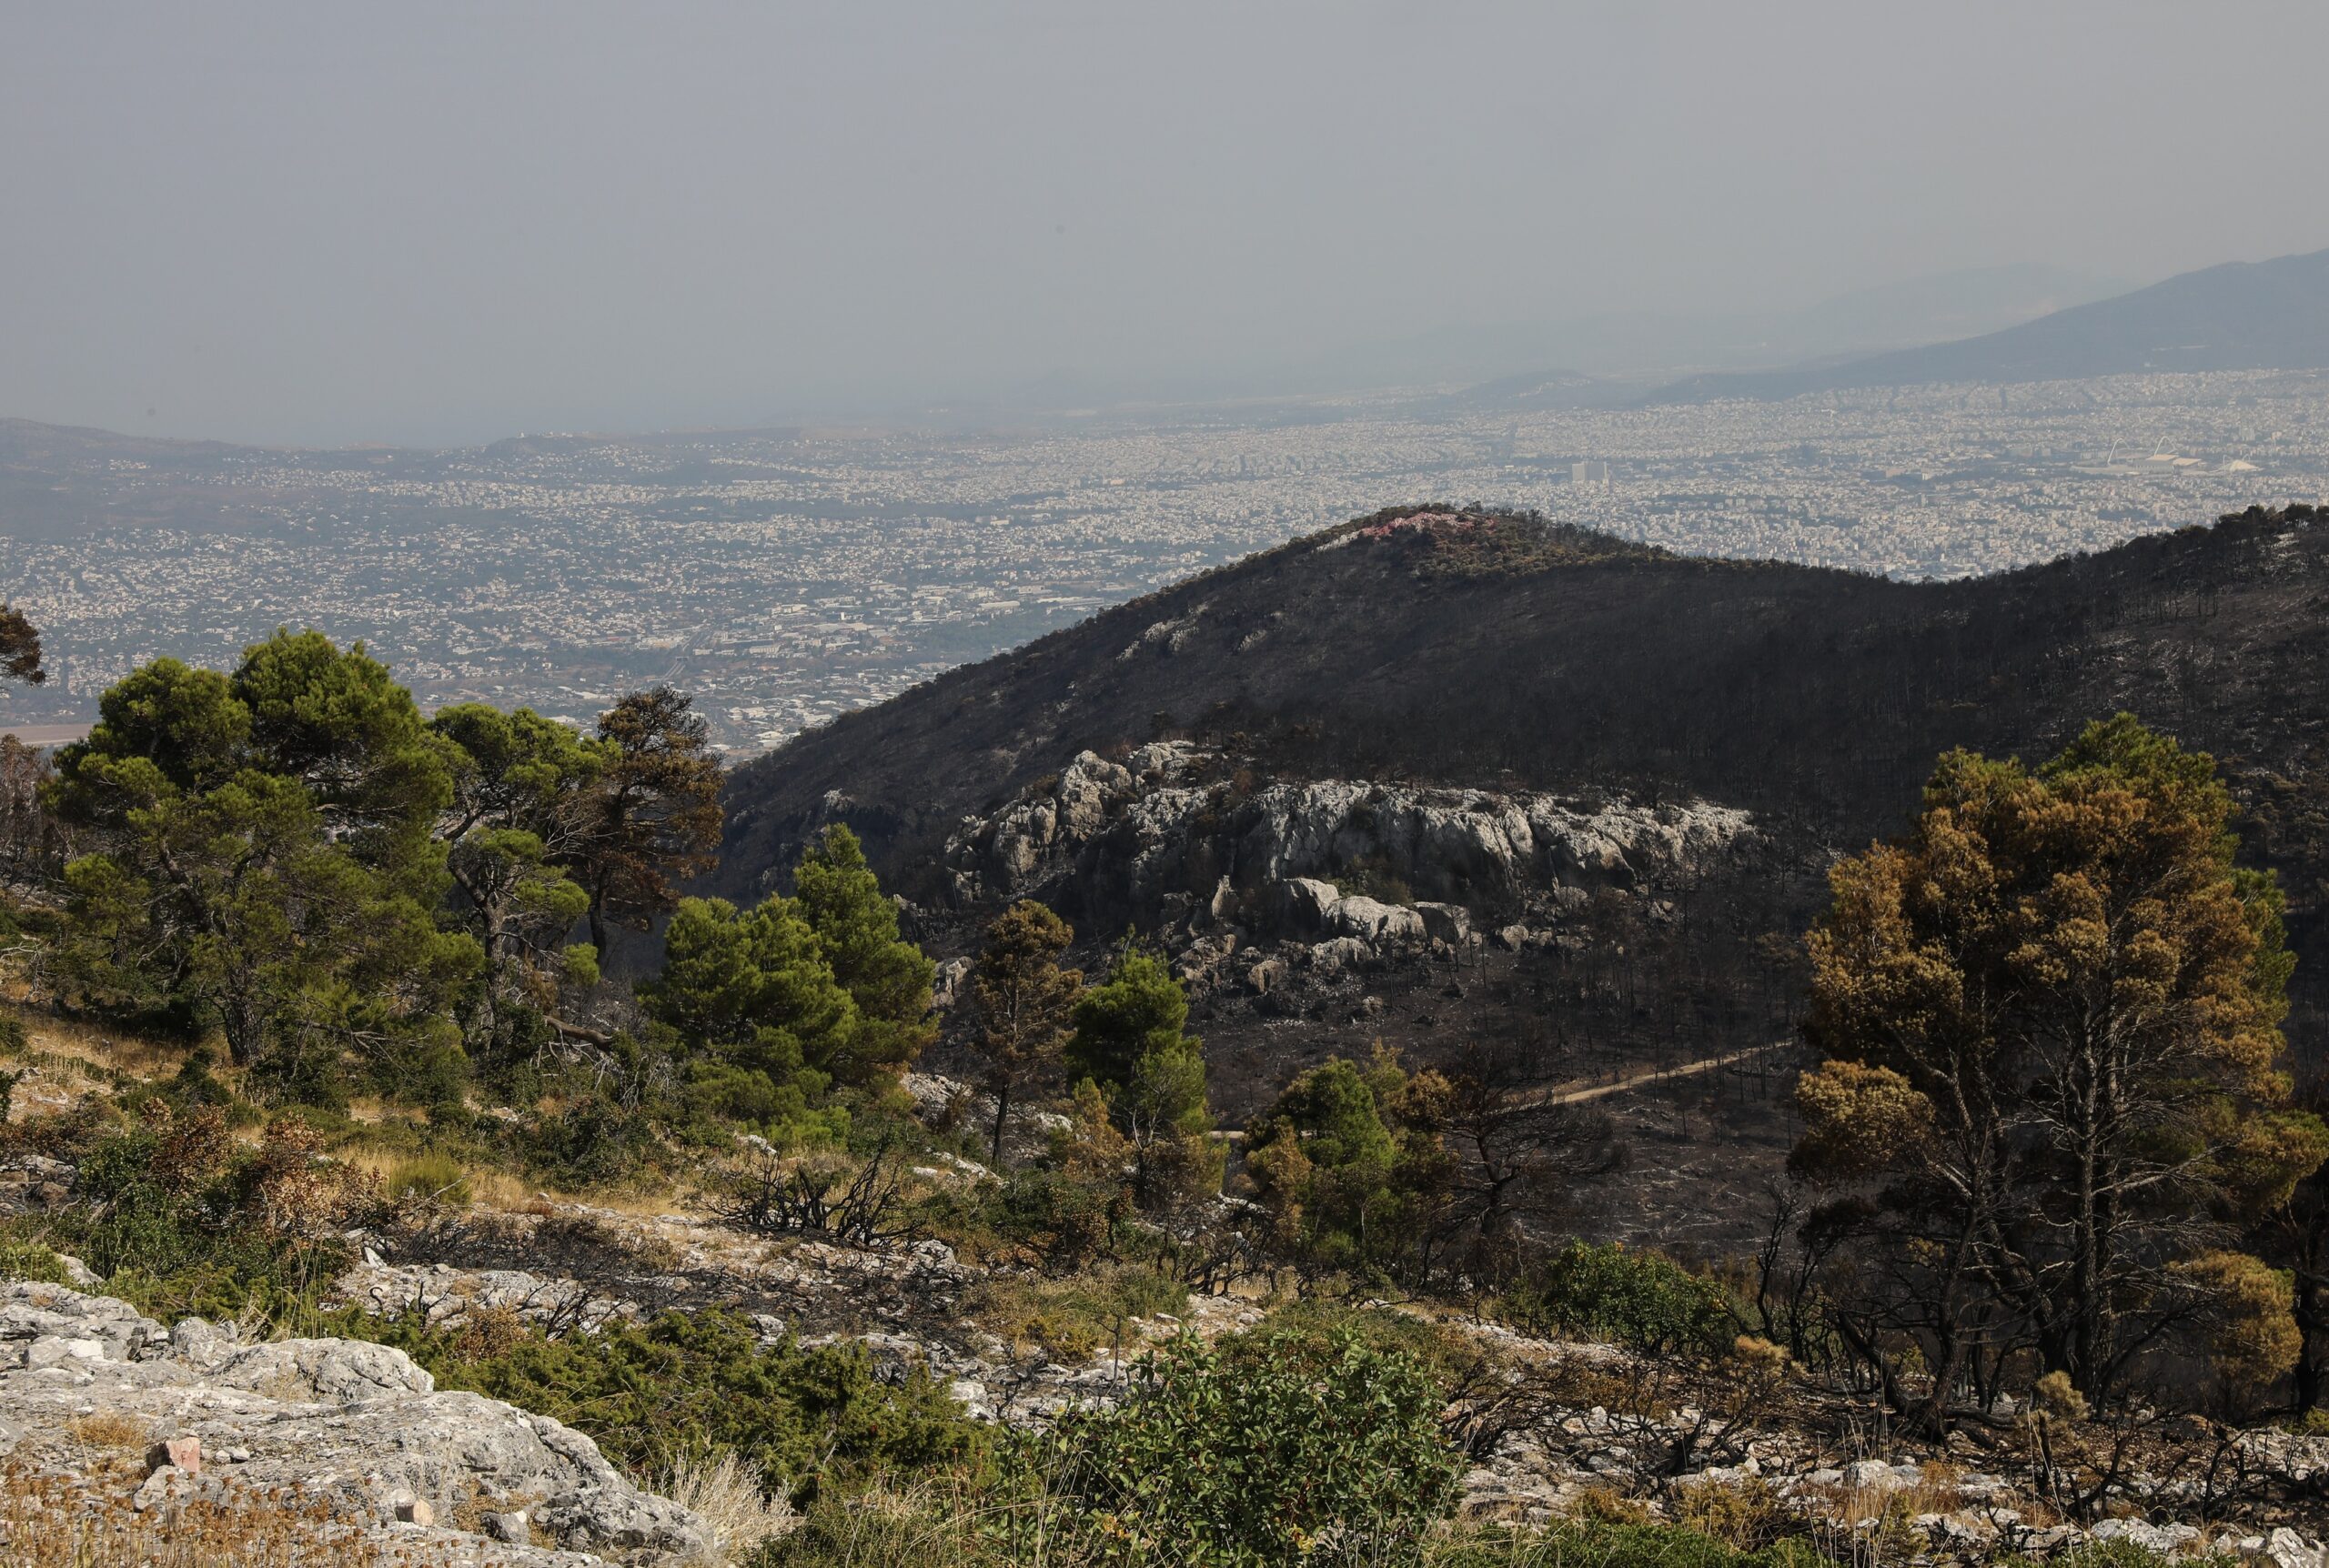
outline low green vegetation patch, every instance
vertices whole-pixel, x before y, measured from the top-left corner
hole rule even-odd
[[[1379,1354],[1400,1356],[1422,1368],[1445,1390],[1470,1372],[1479,1355],[1460,1332],[1417,1313],[1379,1305],[1360,1305],[1313,1296],[1296,1300],[1272,1312],[1257,1331],[1224,1340],[1222,1347],[1234,1363],[1266,1355],[1293,1354],[1316,1362],[1330,1346],[1355,1340]]]
[[[68,1282],[66,1271],[57,1253],[41,1241],[0,1235],[0,1280],[30,1282],[62,1285]]]
[[[1243,1568],[1293,1564],[1420,1564],[1456,1504],[1463,1462],[1439,1432],[1443,1391],[1419,1362],[1345,1332],[1323,1342],[1304,1335],[1249,1335],[1237,1351],[1185,1339],[1142,1362],[1115,1404],[1068,1412],[1049,1427],[1002,1436],[993,1482],[983,1488],[928,1484],[822,1498],[801,1530],[763,1552],[763,1564],[1164,1563]]]
[[[975,1468],[983,1451],[983,1433],[943,1389],[919,1370],[894,1381],[881,1376],[862,1345],[802,1347],[791,1339],[763,1345],[750,1321],[721,1310],[665,1314],[644,1323],[613,1324],[598,1332],[544,1337],[505,1311],[481,1310],[456,1328],[348,1313],[328,1331],[402,1348],[435,1376],[440,1388],[470,1390],[559,1420],[590,1434],[610,1456],[639,1476],[665,1473],[682,1458],[731,1451],[767,1478],[808,1499],[831,1484],[863,1481],[876,1473]]]
[[[1280,1336],[1264,1336],[1252,1357],[1235,1357],[1189,1338],[1144,1362],[1116,1407],[1074,1412],[1046,1431],[1024,1435],[1010,1458],[1025,1483],[1039,1483],[1058,1513],[1051,1522],[1007,1515],[1021,1527],[1091,1535],[1135,1553],[1227,1564],[1323,1562],[1386,1564],[1417,1560],[1431,1527],[1455,1510],[1463,1464],[1438,1427],[1444,1393],[1415,1360],[1343,1334],[1323,1347]]]
[[[989,1280],[965,1303],[968,1313],[1007,1343],[1036,1345],[1056,1359],[1068,1362],[1084,1361],[1105,1347],[1137,1342],[1129,1326],[1133,1320],[1180,1315],[1187,1309],[1187,1288],[1154,1267],[1123,1263],[1105,1265],[1062,1278],[1031,1275]]]
[[[288,1113],[269,1121],[255,1147],[234,1137],[225,1115],[214,1106],[182,1114],[158,1095],[139,1102],[136,1116],[105,1124],[52,1118],[63,1126],[14,1128],[18,1132],[50,1135],[49,1147],[78,1160],[75,1206],[25,1221],[18,1238],[49,1251],[71,1251],[107,1280],[107,1291],[162,1321],[190,1314],[243,1318],[277,1327],[301,1319],[320,1291],[350,1260],[344,1231],[378,1214],[378,1187],[361,1171],[321,1158],[321,1136],[306,1119]]]
[[[1048,1535],[1039,1547],[1006,1538],[989,1527],[979,1500],[943,1487],[832,1497],[811,1510],[800,1529],[763,1548],[751,1568],[1088,1568],[1092,1565],[1143,1563],[1176,1568],[1261,1568],[1262,1563],[1344,1564],[1368,1562],[1328,1534],[1296,1554],[1267,1559],[1227,1553],[1187,1541],[1167,1545],[1104,1531]],[[1421,1568],[1821,1568],[1870,1562],[1866,1543],[1822,1544],[1804,1534],[1747,1549],[1678,1524],[1586,1517],[1539,1527],[1459,1523],[1428,1533],[1405,1559]],[[2048,1560],[2050,1568],[2166,1568],[2167,1560],[2130,1542],[2116,1541],[2081,1547]],[[2229,1568],[2232,1558],[2182,1559],[2184,1568]],[[2032,1558],[2001,1558],[1992,1568],[2039,1568]]]
[[[1823,1568],[1829,1561],[1805,1538],[1790,1538],[1756,1550],[1745,1550],[1685,1527],[1663,1523],[1584,1519],[1564,1522],[1544,1530],[1484,1529],[1457,1533],[1432,1554],[1433,1568]]]
[[[1728,1292],[1717,1282],[1691,1273],[1675,1261],[1655,1253],[1576,1241],[1534,1265],[1494,1303],[1495,1315],[1522,1332],[1541,1338],[1580,1337],[1610,1341],[1646,1355],[1718,1354],[1732,1343],[1739,1332]]]
[[[458,1208],[470,1201],[471,1192],[468,1171],[454,1156],[439,1151],[421,1153],[399,1162],[388,1171],[382,1183],[382,1199],[390,1203],[440,1203]]]

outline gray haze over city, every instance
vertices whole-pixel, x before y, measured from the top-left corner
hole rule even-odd
[[[2315,4],[1852,5],[1215,3],[603,4],[10,4],[0,50],[0,204],[10,231],[0,304],[0,412],[137,433],[266,442],[471,444],[525,431],[756,425],[854,410],[1010,397],[1054,378],[1125,395],[1297,377],[1418,337],[1612,317],[1754,314],[1958,268],[2033,262],[2128,281],[2329,246],[2318,141],[2270,105],[2274,81],[2329,55],[2329,10]]]
[[[1525,508],[1695,553],[1752,554],[1913,578],[1986,572],[2329,488],[2329,380],[2319,368],[2196,370],[1659,402],[1666,382],[1971,336],[2210,266],[2329,246],[2329,177],[2299,116],[2268,106],[2282,65],[2325,57],[2329,7],[2156,5],[0,5],[0,589],[45,630],[55,680],[0,700],[0,724],[71,728],[111,680],[158,652],[218,665],[280,623],[366,639],[428,704],[475,697],[586,719],[620,690],[665,678],[695,694],[722,746],[740,753],[1207,567],[1380,506],[1426,498]]]

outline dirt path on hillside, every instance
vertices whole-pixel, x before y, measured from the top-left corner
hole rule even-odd
[[[1517,1107],[1558,1106],[1583,1103],[1671,1081],[1696,1076],[1787,1049],[1794,1042],[1782,1040],[1664,1068],[1638,1070],[1611,1080],[1584,1082],[1573,1081],[1515,1096]],[[1216,1130],[1211,1136],[1233,1143],[1244,1143],[1246,1135],[1243,1129]]]
[[[1603,1082],[1558,1085],[1522,1098],[1525,1104],[1568,1105],[1586,1102],[1658,1083],[1694,1076],[1748,1060],[1784,1049],[1790,1042],[1780,1041],[1688,1062],[1669,1068],[1639,1070]]]

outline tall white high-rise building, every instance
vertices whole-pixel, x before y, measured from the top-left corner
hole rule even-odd
[[[1571,465],[1570,480],[1573,485],[1593,484],[1607,487],[1610,481],[1610,470],[1607,461],[1588,460],[1577,461]]]

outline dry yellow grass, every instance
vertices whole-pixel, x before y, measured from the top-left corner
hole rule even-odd
[[[411,1159],[411,1151],[356,1139],[342,1144],[333,1151],[334,1157],[352,1167],[384,1181],[395,1171]]]
[[[500,1171],[486,1170],[469,1171],[469,1180],[472,1201],[478,1206],[502,1212],[523,1212],[527,1205],[536,1201],[539,1189],[511,1173]]]
[[[548,1216],[580,1205],[642,1220],[653,1220],[683,1209],[689,1195],[675,1188],[646,1190],[622,1189],[580,1194],[542,1187],[511,1172],[488,1168],[464,1168],[470,1206],[491,1212]],[[416,1158],[410,1147],[359,1136],[335,1148],[334,1157],[386,1181]]]
[[[1925,1513],[1951,1513],[1965,1505],[1951,1466],[1927,1464],[1923,1478],[1907,1486],[1885,1482],[1870,1487],[1843,1483],[1800,1488],[1797,1497],[1816,1500],[1821,1512],[1833,1518],[1857,1523],[1880,1522],[1891,1516],[1905,1518]]]
[[[1588,1523],[1633,1525],[1652,1523],[1656,1516],[1645,1503],[1604,1484],[1588,1486],[1576,1497],[1569,1510],[1571,1517]]]
[[[17,1116],[63,1111],[93,1093],[113,1093],[119,1086],[115,1074],[140,1082],[164,1081],[178,1074],[194,1050],[189,1045],[24,1009],[26,1058],[36,1070],[16,1091],[15,1111]],[[586,1195],[540,1189],[518,1175],[491,1169],[468,1171],[471,1200],[479,1208],[501,1212],[548,1212],[580,1203],[640,1219],[652,1219],[684,1208],[691,1195],[677,1188],[596,1191]],[[413,1156],[410,1145],[394,1140],[394,1124],[416,1124],[420,1113],[366,1096],[350,1103],[350,1120],[384,1130],[378,1139],[360,1135],[333,1150],[334,1157],[384,1179]],[[212,1073],[227,1087],[237,1088],[241,1071],[225,1064],[214,1040]]]
[[[66,1432],[75,1440],[91,1448],[141,1449],[147,1445],[152,1436],[152,1424],[145,1418],[122,1412],[101,1411],[76,1418],[66,1423]]]
[[[29,1011],[23,1015],[28,1044],[32,1050],[76,1060],[148,1081],[175,1075],[191,1052],[188,1046],[122,1030]]]
[[[703,1518],[711,1530],[714,1568],[728,1568],[750,1556],[766,1540],[786,1534],[798,1525],[799,1518],[784,1495],[769,1490],[758,1470],[730,1451],[714,1462],[698,1457],[682,1459],[659,1483],[661,1493]]]
[[[66,1111],[89,1098],[115,1093],[126,1083],[154,1082],[176,1075],[191,1051],[183,1044],[20,1008],[17,1015],[25,1029],[24,1049],[8,1065],[30,1070],[13,1094],[12,1120]]]

